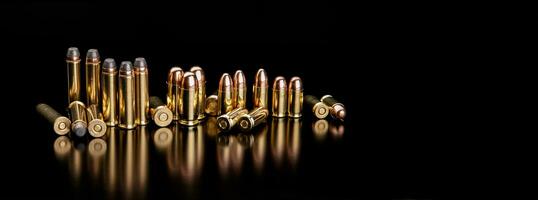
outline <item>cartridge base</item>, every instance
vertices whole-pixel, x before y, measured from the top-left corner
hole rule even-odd
[[[89,122],[88,129],[89,134],[94,137],[101,137],[105,135],[107,127],[105,122],[99,119],[96,119]]]
[[[152,117],[156,125],[163,127],[167,126],[172,122],[173,118],[173,114],[170,109],[169,109],[165,106],[161,106],[156,108],[154,113]]]
[[[70,129],[71,121],[66,117],[58,117],[54,122],[54,131],[59,135],[64,135],[68,133],[69,133]]]

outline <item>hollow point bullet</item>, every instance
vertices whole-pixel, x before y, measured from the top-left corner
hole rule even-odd
[[[87,98],[86,104],[88,105],[99,104],[100,96],[100,57],[97,49],[91,49],[87,51],[86,58],[86,77],[85,81],[86,85],[86,100]]]
[[[285,78],[281,76],[277,76],[279,77],[276,77],[273,84],[272,105],[272,116],[275,117],[286,117],[287,115],[287,106],[288,102],[287,91],[287,86]]]
[[[141,57],[135,59],[134,65],[135,85],[135,94],[136,98],[135,102],[136,106],[136,117],[135,121],[137,125],[147,125],[149,122],[148,116],[149,110],[149,87],[147,63],[145,59]]]
[[[180,91],[180,87],[181,81],[183,77],[183,70],[179,67],[172,67],[169,72],[168,74],[167,83],[168,87],[167,94],[167,104],[168,108],[172,111],[173,115],[173,120],[178,120],[179,116],[179,105],[177,105],[179,99]]]
[[[238,107],[233,110],[218,117],[217,118],[217,123],[219,128],[224,131],[228,131],[231,130],[243,115],[248,114],[248,110],[246,108]]]
[[[247,86],[246,79],[244,74],[241,70],[237,70],[234,75],[233,80],[233,98],[232,96],[233,104],[233,108],[245,108],[246,106],[247,92]]]
[[[115,60],[111,58],[108,58],[104,60],[102,67],[101,78],[102,104],[103,118],[105,122],[108,126],[116,126],[118,123],[118,115],[117,111],[118,107],[118,96],[117,75],[118,73],[116,65]]]
[[[268,88],[269,80],[267,75],[264,69],[259,69],[256,74],[255,81],[253,87],[253,103],[254,107],[268,107]]]
[[[249,113],[241,116],[239,120],[239,126],[242,131],[247,131],[252,130],[252,129],[260,124],[265,122],[269,114],[267,108],[263,107],[258,107],[253,110]]]
[[[205,100],[205,113],[211,116],[217,116],[218,110],[218,97],[215,91],[215,94],[208,96]]]
[[[294,118],[298,118],[302,116],[303,100],[303,85],[301,79],[298,77],[292,77],[288,86],[288,116]]]
[[[68,133],[69,133],[70,129],[71,121],[66,117],[65,117],[58,113],[58,112],[48,105],[43,103],[39,103],[36,107],[37,112],[39,113],[49,121],[53,126],[54,131],[59,135],[64,135]]]
[[[194,66],[192,67],[191,67],[190,71],[194,73],[198,81],[198,110],[199,115],[197,118],[201,120],[205,118],[205,111],[204,113],[205,108],[206,90],[206,81],[204,72],[202,68],[198,66]]]
[[[331,116],[342,121],[344,120],[346,113],[344,105],[341,103],[340,103],[330,95],[326,95],[321,98],[321,100],[322,102],[328,106],[329,106],[330,109],[329,109]]]
[[[101,137],[105,135],[107,127],[105,122],[103,119],[103,114],[99,112],[98,107],[98,106],[94,104],[87,107],[86,112],[87,112],[88,130],[89,134],[94,137]]]
[[[180,97],[181,102],[177,104],[180,105],[180,111],[179,122],[184,125],[191,126],[199,124],[198,116],[199,112],[198,101],[198,82],[193,72],[187,72],[183,75],[183,79],[181,83],[181,90]]]
[[[329,107],[314,96],[312,95],[305,95],[304,98],[304,100],[308,108],[311,109],[311,110],[315,117],[316,117],[319,119],[323,119],[327,117],[329,113]]]
[[[79,101],[73,101],[69,106],[70,115],[71,119],[71,131],[75,133],[75,135],[79,137],[83,137],[86,133],[87,129],[87,119],[86,108],[83,102]]]
[[[73,101],[80,101],[80,89],[81,85],[80,70],[80,53],[77,47],[71,47],[67,49],[66,62],[67,66],[68,94],[68,104],[69,104]]]
[[[165,127],[169,125],[172,122],[173,118],[173,114],[171,110],[166,106],[159,97],[155,96],[151,96],[149,100],[150,108],[150,113],[152,118],[156,125],[157,125],[161,127]]]
[[[218,96],[217,107],[217,115],[220,115],[228,112],[232,110],[233,110],[233,83],[231,78],[229,74],[228,73],[224,73],[221,77],[220,81],[219,82]]]
[[[132,129],[136,128],[135,115],[135,86],[133,68],[132,63],[128,61],[122,61],[119,72],[119,127],[126,129]]]

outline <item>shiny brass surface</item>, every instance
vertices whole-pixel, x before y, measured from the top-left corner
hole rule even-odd
[[[94,104],[87,107],[86,112],[87,110],[88,129],[88,131],[92,137],[101,137],[105,135],[107,126],[104,120],[103,121],[103,116],[98,109],[98,106]]]
[[[219,128],[224,131],[228,131],[231,130],[243,115],[248,114],[248,110],[246,108],[238,107],[240,108],[236,108],[233,110],[218,117],[217,119],[217,123]]]
[[[303,85],[301,79],[298,77],[292,77],[288,86],[288,116],[294,118],[298,118],[302,116],[303,100]]]
[[[255,81],[253,87],[253,106],[256,107],[268,107],[268,97],[269,79],[264,69],[259,69],[256,74]]]
[[[103,63],[101,75],[101,84],[102,104],[103,118],[105,122],[108,126],[116,126],[118,123],[118,71],[116,65],[115,60],[110,58],[106,58]]]
[[[288,102],[287,91],[287,86],[285,78],[281,76],[277,76],[279,77],[276,77],[273,84],[272,103],[272,116],[275,117],[286,117],[287,115],[287,106]]]
[[[180,102],[177,103],[180,105],[180,111],[179,122],[184,125],[190,126],[197,125],[199,122],[198,117],[199,113],[198,100],[198,82],[194,73],[190,72],[186,72],[183,77],[181,85]]]
[[[322,103],[319,99],[312,95],[305,95],[304,97],[304,101],[308,109],[310,109],[316,118],[321,119],[323,119],[327,117],[329,113],[329,108],[326,104]]]
[[[123,61],[121,65],[119,72],[119,127],[126,129],[132,129],[136,128],[135,115],[135,85],[133,69],[132,63],[128,61]]]
[[[206,116],[204,111],[205,111],[206,90],[206,81],[204,72],[202,68],[198,66],[194,66],[189,70],[194,73],[198,81],[198,114],[199,112],[198,119],[200,120],[204,119]]]
[[[149,100],[150,108],[150,113],[152,118],[156,125],[163,127],[167,126],[172,122],[173,118],[173,114],[171,110],[164,104],[160,98],[155,96],[151,96]]]
[[[86,109],[85,104],[79,101],[73,101],[69,106],[71,121],[71,128],[72,132],[74,132],[76,136],[81,137],[85,135],[86,134],[87,126],[87,122]]]
[[[233,110],[233,83],[231,78],[229,74],[228,73],[224,73],[221,77],[220,81],[219,82],[218,96],[217,109],[217,115],[220,115],[228,112],[232,110]]]
[[[241,70],[237,70],[234,75],[233,80],[233,94],[232,100],[233,108],[244,108],[246,107],[247,93],[247,86],[246,79],[244,74]]]
[[[95,104],[99,105],[100,97],[100,69],[101,71],[100,62],[100,57],[97,49],[89,49],[86,55],[85,71],[86,95],[86,104],[91,105]]]
[[[218,96],[216,95],[211,95],[207,97],[205,101],[205,113],[211,116],[217,116],[218,110]]]
[[[167,104],[168,108],[172,111],[173,115],[173,120],[178,120],[179,114],[179,105],[176,105],[178,101],[180,93],[180,86],[183,75],[184,74],[182,69],[178,67],[172,67],[169,72],[168,74],[167,83],[168,88],[167,93]]]
[[[247,131],[252,130],[252,129],[260,124],[265,122],[269,114],[267,108],[263,107],[258,107],[260,108],[256,108],[249,113],[241,116],[239,122],[239,126],[242,131]]]
[[[68,118],[61,115],[58,112],[48,105],[43,103],[39,103],[36,107],[37,112],[39,113],[51,123],[56,134],[60,135],[64,135],[68,133],[69,133],[70,129],[71,122]]]
[[[135,87],[135,92],[136,116],[135,121],[137,125],[146,125],[149,123],[149,119],[148,115],[149,111],[149,94],[148,67],[147,63],[145,59],[141,57],[135,59],[134,65]]]
[[[80,101],[81,99],[80,95],[81,93],[80,88],[81,90],[81,78],[80,63],[81,59],[80,58],[80,53],[77,47],[72,47],[68,49],[66,57],[67,70],[68,94],[68,104],[69,104],[73,101]]]

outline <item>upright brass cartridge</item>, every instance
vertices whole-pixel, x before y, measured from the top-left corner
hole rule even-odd
[[[82,137],[86,134],[87,126],[87,122],[86,109],[84,104],[80,101],[73,101],[69,106],[71,121],[71,129],[78,137]]]
[[[308,108],[311,109],[311,110],[315,117],[320,118],[318,119],[323,119],[327,117],[329,113],[329,107],[323,103],[313,95],[305,95],[304,98],[304,100]]]
[[[180,111],[179,122],[184,125],[191,126],[199,124],[198,115],[199,108],[198,105],[198,82],[194,73],[190,72],[186,72],[183,77],[181,85],[181,103],[177,103],[180,105]]]
[[[228,112],[232,110],[233,110],[233,83],[231,78],[229,74],[228,73],[224,73],[221,77],[219,84],[217,107],[217,115],[220,115]]]
[[[68,104],[69,104],[73,101],[79,101],[81,100],[80,93],[81,82],[80,67],[80,53],[77,47],[69,47],[67,53],[66,58],[68,82]]]
[[[264,69],[259,69],[256,74],[255,81],[253,87],[253,103],[254,107],[268,107],[268,91],[269,85],[268,87],[269,80],[267,75]]]
[[[91,105],[95,104],[99,105],[100,97],[100,57],[97,49],[91,49],[87,51],[86,58],[86,80],[85,78],[86,86],[86,100],[87,98],[86,104]]]
[[[173,115],[173,120],[178,120],[179,118],[179,105],[175,105],[180,101],[177,101],[181,98],[179,97],[181,89],[180,90],[180,85],[184,74],[182,69],[178,67],[172,67],[169,72],[168,74],[167,83],[168,87],[167,96],[167,104],[168,108],[172,111]]]
[[[205,113],[211,116],[217,116],[218,110],[218,99],[217,92],[216,90],[214,94],[207,97],[205,101]]]
[[[118,94],[117,75],[118,73],[116,65],[115,60],[111,58],[108,58],[104,60],[102,68],[101,90],[102,92],[102,104],[103,118],[105,122],[108,126],[116,126],[118,123],[118,115],[117,111],[118,107]]]
[[[126,129],[132,129],[136,128],[135,115],[135,85],[133,69],[132,63],[128,61],[123,61],[120,68],[119,73],[119,127]]]
[[[330,95],[326,95],[321,98],[321,101],[325,104],[330,107],[330,112],[331,116],[342,121],[344,120],[346,113],[344,105],[340,103],[336,100]]]
[[[201,120],[205,118],[205,114],[204,110],[205,110],[206,90],[206,81],[204,72],[202,68],[198,66],[194,66],[189,70],[194,73],[198,81],[198,110],[199,116],[197,118]]]
[[[217,118],[217,123],[219,128],[224,131],[228,131],[231,130],[243,115],[248,114],[248,110],[246,108],[238,107],[233,110],[218,117]]]
[[[157,125],[161,127],[165,127],[169,125],[172,122],[173,118],[173,114],[171,110],[163,103],[159,97],[155,96],[151,96],[149,100],[151,116],[156,125]]]
[[[48,105],[43,103],[39,103],[36,107],[37,112],[39,113],[49,121],[53,126],[54,131],[59,135],[64,135],[68,133],[69,133],[70,129],[71,122],[68,118],[61,115],[58,112]]]
[[[285,78],[281,76],[277,76],[279,77],[276,77],[273,84],[272,103],[272,116],[275,117],[286,117],[287,115],[287,86]]]
[[[103,119],[103,115],[99,112],[98,107],[98,106],[94,104],[87,107],[86,112],[87,110],[88,130],[88,131],[92,137],[101,137],[105,135],[107,128],[105,121]]]
[[[301,79],[298,77],[292,77],[289,84],[288,91],[288,116],[294,118],[298,118],[302,116],[303,100],[303,85]]]
[[[241,116],[239,122],[240,129],[243,131],[247,131],[251,130],[258,125],[262,123],[266,122],[267,117],[269,114],[267,108],[263,107],[258,107],[253,110],[249,113]]]
[[[145,59],[141,57],[135,59],[134,67],[135,83],[135,92],[136,98],[135,102],[136,106],[136,117],[135,121],[137,125],[147,125],[149,122],[148,116],[149,110],[149,87],[147,63]]]
[[[247,86],[246,79],[244,74],[241,70],[237,70],[234,75],[233,80],[233,98],[232,96],[233,104],[233,108],[245,108],[246,106],[247,92]]]

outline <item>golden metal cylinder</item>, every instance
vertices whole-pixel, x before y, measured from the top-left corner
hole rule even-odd
[[[241,70],[237,70],[234,75],[233,80],[233,98],[232,96],[233,103],[232,103],[234,108],[245,108],[246,106],[247,92],[247,86],[246,79],[244,74]]]
[[[268,87],[269,80],[267,75],[264,69],[259,69],[256,74],[255,81],[253,87],[253,103],[254,107],[268,107],[268,91],[269,85]]]
[[[342,121],[344,120],[346,113],[344,105],[341,103],[340,103],[330,95],[326,95],[321,98],[321,100],[322,102],[328,106],[329,106],[331,116]]]
[[[171,110],[163,103],[159,97],[153,96],[149,98],[150,109],[150,113],[152,118],[156,125],[160,126],[161,127],[165,127],[169,125],[172,122],[173,118],[173,114]]]
[[[213,95],[208,96],[205,101],[205,113],[211,116],[217,116],[218,110],[218,97],[215,91],[215,94]]]
[[[294,118],[298,118],[302,116],[303,100],[303,85],[301,79],[298,77],[292,77],[289,84],[288,91],[288,116]]]
[[[287,115],[287,86],[285,78],[281,76],[277,76],[279,77],[276,77],[273,84],[272,103],[272,116],[275,117],[286,117]]]
[[[108,58],[104,60],[102,68],[101,80],[102,102],[103,119],[108,126],[116,126],[118,123],[118,115],[117,111],[118,97],[117,75],[118,73],[116,65],[115,60],[111,58]]]
[[[86,85],[86,100],[87,98],[86,104],[91,105],[95,104],[99,105],[100,97],[100,57],[97,49],[89,49],[86,55],[86,72],[85,77],[86,77],[85,81]]]
[[[200,120],[205,118],[205,110],[206,90],[206,81],[204,72],[202,68],[198,66],[194,66],[189,70],[194,73],[198,81],[198,111],[199,114],[198,119],[200,119]]]
[[[101,137],[105,135],[107,127],[105,122],[103,119],[103,114],[99,112],[98,107],[98,106],[94,104],[87,107],[86,112],[87,110],[88,130],[88,131],[92,137]]]
[[[180,93],[180,86],[183,75],[184,74],[182,69],[178,67],[172,67],[169,72],[168,74],[167,83],[168,87],[167,96],[167,104],[168,108],[172,111],[173,115],[173,120],[178,120],[179,118],[179,105],[176,105],[178,101]]]
[[[199,112],[198,101],[198,82],[194,73],[190,72],[186,72],[183,77],[181,85],[181,89],[180,98],[181,102],[178,102],[178,105],[180,105],[180,113],[179,120],[180,124],[191,126],[199,124],[198,116]]]
[[[243,115],[248,114],[248,110],[246,108],[238,107],[240,108],[236,108],[233,110],[218,117],[217,118],[217,123],[219,128],[224,131],[228,131],[231,130]]]
[[[37,112],[39,113],[49,121],[53,126],[54,131],[59,135],[64,135],[68,133],[69,133],[70,129],[71,122],[68,118],[61,115],[58,112],[48,105],[43,103],[39,103],[36,107]]]
[[[265,122],[269,113],[266,107],[260,107],[256,108],[249,113],[241,116],[239,122],[239,126],[242,131],[247,131],[251,130],[258,125]]]
[[[128,61],[123,61],[120,68],[119,73],[119,127],[126,129],[132,129],[136,128],[135,115],[135,86],[133,68],[132,63]]]
[[[311,110],[315,117],[320,118],[318,119],[323,119],[327,117],[329,113],[329,107],[323,103],[313,95],[305,95],[304,98],[304,100],[308,108],[311,109]]]
[[[148,115],[149,111],[149,87],[147,63],[145,59],[141,57],[135,59],[134,67],[135,83],[135,94],[136,98],[135,102],[136,106],[136,117],[135,121],[137,125],[146,125],[149,123],[149,119]]]
[[[87,126],[87,119],[85,105],[80,101],[73,101],[69,106],[71,121],[71,128],[72,132],[74,132],[76,136],[81,137],[82,137],[86,134]]]
[[[74,47],[72,47],[68,49],[66,57],[67,70],[68,90],[68,104],[69,104],[73,101],[79,101],[81,100],[80,93],[81,82],[80,67],[80,54],[78,48]]]
[[[220,115],[228,112],[232,110],[233,110],[233,83],[231,78],[229,74],[228,73],[224,73],[221,77],[219,84],[217,107],[217,115]]]

